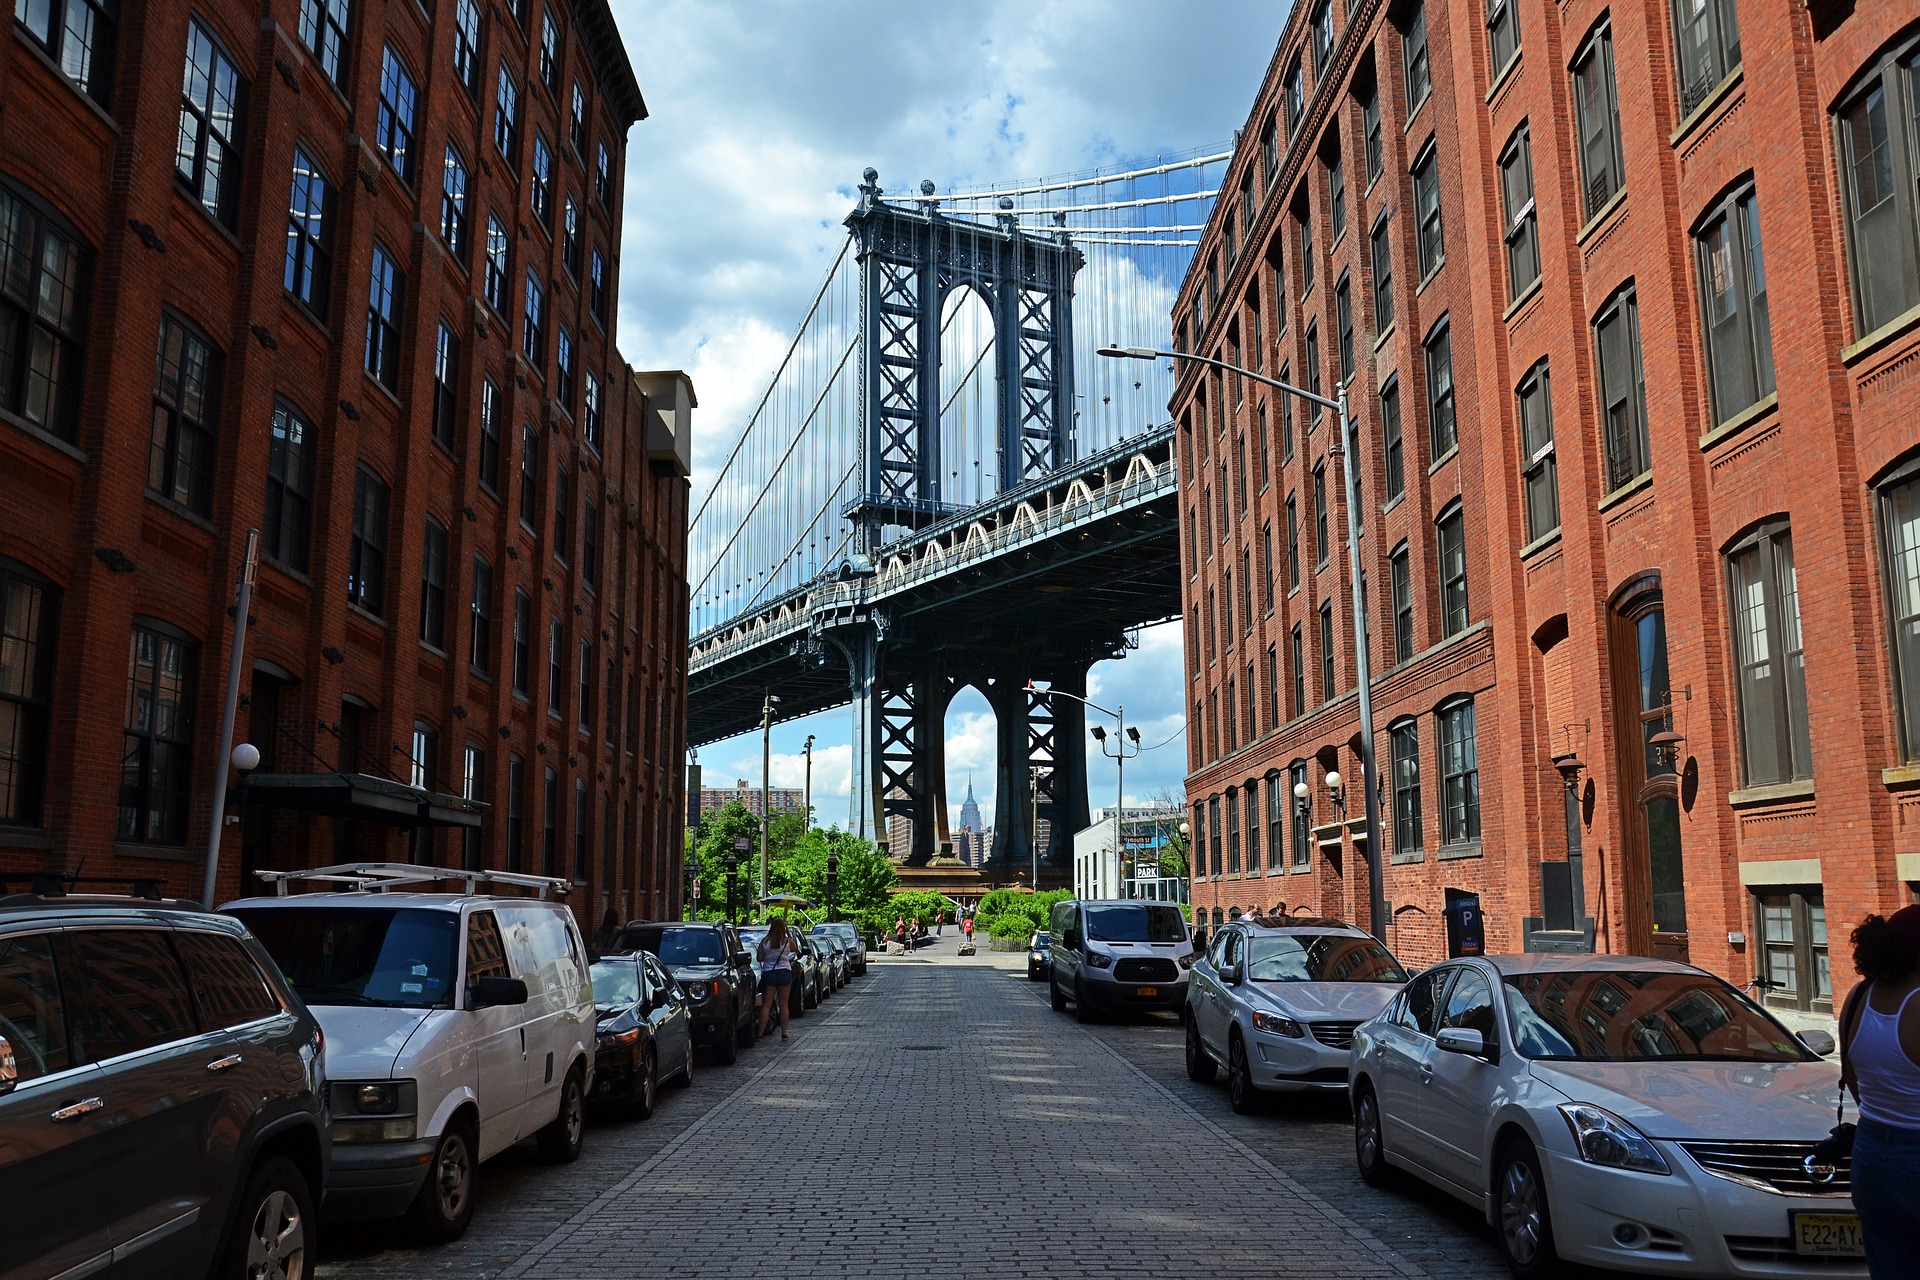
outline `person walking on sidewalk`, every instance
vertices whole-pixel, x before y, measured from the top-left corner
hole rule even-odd
[[[903,915],[897,918],[894,928],[895,940],[905,951],[907,943],[907,926]]]
[[[944,924],[945,910],[936,912],[936,936],[944,937]]]
[[[769,922],[768,932],[758,945],[757,954],[762,967],[764,990],[758,1034],[764,1036],[768,1031],[774,1008],[777,1003],[782,1042],[788,1041],[793,968],[798,951],[788,934],[785,917],[775,915]]]
[[[974,927],[974,921],[972,916],[968,915],[964,920],[962,927],[965,939],[968,943],[972,942]]]
[[[1869,1274],[1875,1280],[1920,1277],[1920,1003],[1913,998],[1920,993],[1920,905],[1908,905],[1889,918],[1870,914],[1853,933],[1854,965],[1862,980],[1848,996],[1839,1021],[1842,1043],[1842,1085],[1854,1094],[1860,1115],[1852,1153],[1852,1199],[1860,1217]]]

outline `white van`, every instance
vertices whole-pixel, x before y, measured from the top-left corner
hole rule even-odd
[[[554,1161],[573,1161],[580,1152],[595,1057],[595,1011],[584,943],[570,910],[547,896],[566,892],[567,881],[497,872],[448,872],[402,864],[356,863],[297,873],[262,872],[278,895],[237,900],[222,909],[246,922],[311,1009],[325,1034],[333,1156],[324,1210],[338,1219],[406,1216],[416,1235],[430,1242],[451,1241],[464,1233],[474,1211],[478,1163],[524,1138],[537,1135],[542,1152]],[[536,888],[540,898],[495,896],[475,891],[483,884]],[[424,891],[448,879],[466,881],[464,893]],[[297,881],[348,887],[290,894]]]

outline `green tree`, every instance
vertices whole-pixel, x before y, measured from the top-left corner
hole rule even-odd
[[[748,842],[739,852],[738,899],[743,919],[752,916],[758,891],[759,847],[760,822],[742,802],[736,801],[703,816],[700,837],[692,854],[700,890],[696,917],[707,921],[727,918],[727,860],[736,853],[737,840],[744,839]],[[769,879],[774,879],[773,865],[791,852],[805,834],[804,819],[797,814],[776,814],[767,832]]]
[[[840,829],[815,829],[804,832],[791,850],[769,869],[775,892],[793,893],[813,901],[824,911],[827,901],[828,858],[837,860],[836,886],[833,903],[835,919],[852,919],[865,910],[884,903],[897,878],[893,864],[879,854],[872,844]]]

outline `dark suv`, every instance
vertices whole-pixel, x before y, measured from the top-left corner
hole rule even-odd
[[[687,994],[696,1043],[711,1048],[720,1064],[736,1062],[739,1049],[753,1045],[756,1036],[752,961],[732,924],[724,922],[656,922],[633,921],[619,929],[610,951],[643,950],[654,954]]]
[[[239,922],[187,903],[163,901],[150,881],[136,886],[136,896],[71,891],[84,881],[32,878],[32,892],[6,894],[24,881],[0,879],[0,1196],[6,1262],[30,1275],[85,1274],[208,1275],[221,1279],[311,1271],[316,1221],[330,1155],[320,1028],[265,953]]]

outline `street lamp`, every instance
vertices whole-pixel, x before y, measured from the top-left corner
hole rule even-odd
[[[805,766],[803,800],[806,826],[809,832],[812,828],[811,815],[811,759],[816,736],[810,733],[804,741],[803,750],[805,757]]]
[[[1115,750],[1108,750],[1105,727],[1095,726],[1089,730],[1101,747],[1102,754],[1116,761],[1116,806],[1114,812],[1114,853],[1117,865],[1122,847],[1121,816],[1124,798],[1123,781],[1125,759],[1139,755],[1141,750],[1139,730],[1125,726],[1123,707],[1109,708],[1076,694],[1054,688],[1038,689],[1029,681],[1027,687],[1029,693],[1043,697],[1064,696],[1116,718]],[[1132,750],[1127,749],[1130,741]],[[1037,837],[1037,817],[1035,823]]]
[[[771,814],[769,798],[770,752],[770,732],[774,706],[780,702],[780,697],[769,693],[764,697],[762,719],[763,741],[763,772],[761,792],[761,801],[759,853],[759,897],[764,898],[768,892],[768,862],[767,835]]]

